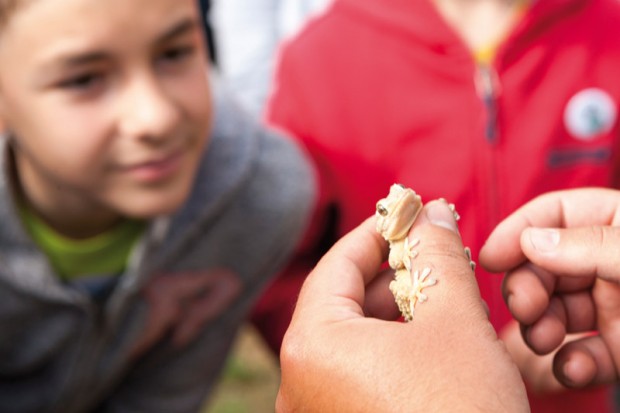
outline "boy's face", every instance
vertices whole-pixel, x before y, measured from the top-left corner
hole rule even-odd
[[[211,107],[205,55],[198,13],[192,0],[42,0],[25,3],[11,15],[7,24],[0,32],[0,116],[16,140],[16,158],[21,181],[28,198],[34,203],[52,203],[50,210],[66,207],[69,212],[87,208],[95,212],[146,218],[174,212],[187,198],[211,125]]]

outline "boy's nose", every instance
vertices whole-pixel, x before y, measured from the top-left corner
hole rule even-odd
[[[133,81],[126,90],[119,114],[120,129],[124,136],[155,141],[165,139],[176,126],[180,120],[181,115],[180,109],[173,99],[155,79],[146,78]]]

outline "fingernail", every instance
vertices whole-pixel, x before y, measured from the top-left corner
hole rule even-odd
[[[530,240],[532,244],[535,249],[541,252],[550,252],[556,249],[559,243],[560,239],[560,234],[558,230],[554,229],[548,229],[530,228],[529,233]]]
[[[427,204],[426,214],[430,222],[435,225],[448,229],[458,234],[458,227],[456,223],[455,216],[454,212],[450,208],[445,200],[438,200],[436,201],[432,201]]]

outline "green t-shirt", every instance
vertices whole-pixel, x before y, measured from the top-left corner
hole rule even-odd
[[[64,236],[53,229],[26,207],[21,207],[20,212],[21,218],[28,231],[36,243],[48,257],[55,270],[65,280],[71,280],[88,275],[121,274],[126,267],[129,256],[134,245],[145,229],[145,222],[134,220],[125,220],[106,232],[90,238],[77,240]]]

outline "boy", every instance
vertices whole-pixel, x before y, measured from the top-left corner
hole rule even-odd
[[[1,143],[0,224],[0,412],[71,412],[94,411],[197,412],[219,372],[236,331],[263,285],[282,263],[302,228],[313,195],[312,180],[303,157],[295,148],[249,123],[216,87],[211,98],[199,16],[192,0],[42,0],[37,2],[0,0],[0,115],[9,134]]]

